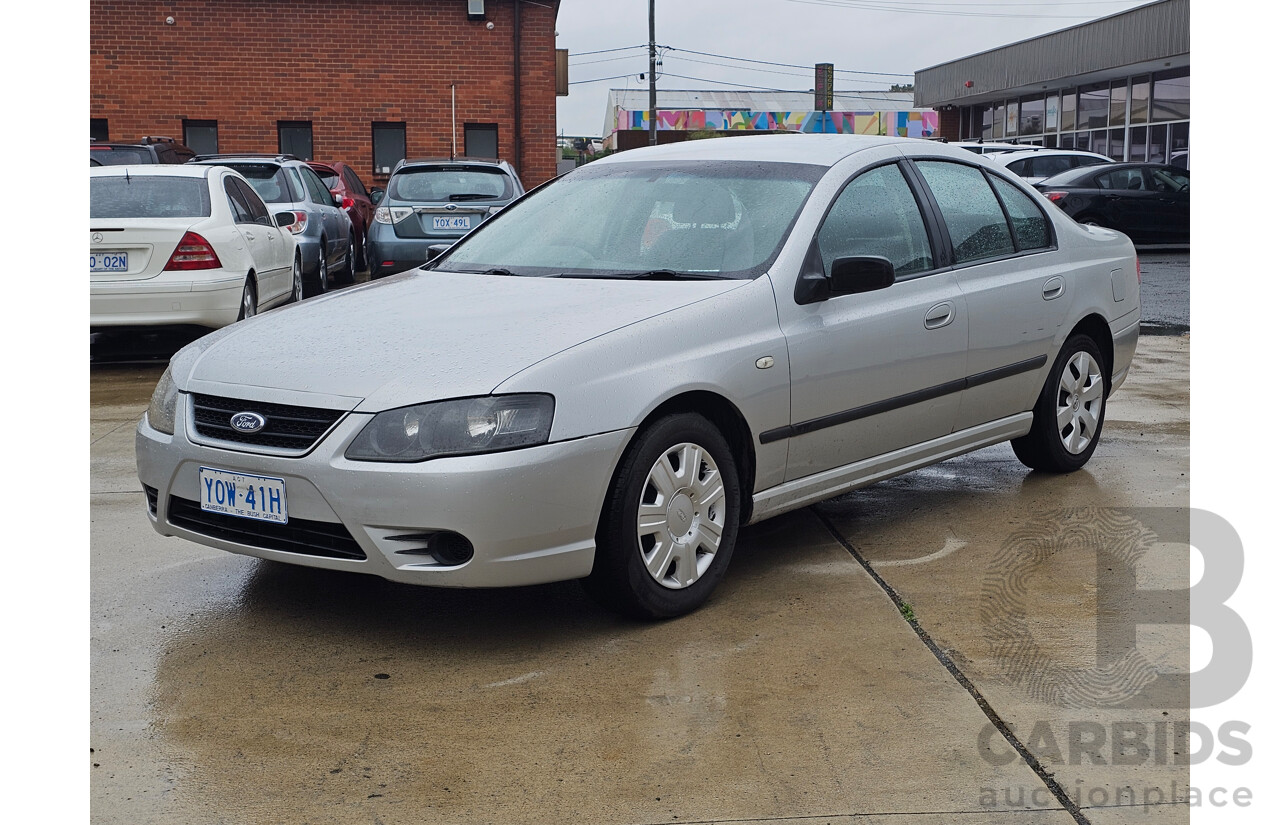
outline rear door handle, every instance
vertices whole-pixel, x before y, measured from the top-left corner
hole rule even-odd
[[[928,310],[924,319],[924,325],[926,329],[935,329],[947,326],[954,320],[955,314],[955,309],[953,304],[949,301],[935,305]]]
[[[1065,290],[1065,282],[1062,276],[1054,276],[1047,280],[1042,287],[1042,295],[1045,300],[1052,300],[1062,295]]]

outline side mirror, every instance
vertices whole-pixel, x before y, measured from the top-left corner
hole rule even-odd
[[[338,208],[342,208],[343,204],[343,199],[340,194],[331,190],[329,193],[333,205]]]
[[[830,297],[874,291],[890,287],[896,282],[893,265],[888,259],[876,256],[839,257],[833,261],[830,276]]]
[[[451,248],[452,244],[448,243],[440,243],[427,246],[427,262],[430,262]]]
[[[375,206],[378,205],[385,195],[385,190],[379,187],[375,187],[369,190],[369,196],[371,201]]]
[[[291,226],[298,220],[292,211],[282,211],[274,214],[274,219],[276,226],[289,232]]]

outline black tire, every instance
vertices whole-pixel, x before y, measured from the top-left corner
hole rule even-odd
[[[1103,429],[1107,396],[1110,389],[1110,368],[1093,338],[1083,334],[1077,334],[1069,338],[1056,359],[1033,409],[1033,423],[1028,435],[1011,440],[1011,444],[1019,460],[1031,469],[1059,473],[1075,471],[1084,466],[1095,451]],[[1069,418],[1067,425],[1060,425],[1059,413]],[[1072,392],[1071,385],[1079,385],[1080,391]],[[1080,446],[1080,439],[1087,435],[1087,442]],[[1086,427],[1089,420],[1097,423]]]
[[[675,414],[658,420],[643,430],[628,448],[613,478],[597,531],[593,572],[582,583],[588,594],[605,607],[638,619],[664,619],[686,614],[704,603],[723,577],[732,555],[740,526],[740,484],[735,459],[723,435],[708,420],[697,414]],[[639,520],[641,503],[661,509],[665,500],[668,510],[660,528],[676,550],[658,562],[663,546],[640,537]],[[665,462],[674,490],[665,497],[649,479],[658,469],[660,460]],[[684,459],[674,451],[683,445],[700,451],[696,467],[678,465]],[[665,585],[646,566],[646,553],[664,576]],[[719,530],[718,544],[711,553],[706,552],[715,529]],[[722,494],[716,492],[714,473],[719,475]],[[687,518],[681,508],[686,501],[690,507]],[[692,583],[675,581],[683,575]]]
[[[300,253],[295,253],[292,271],[292,283],[291,302],[295,303],[301,301],[305,296],[306,292]]]
[[[344,257],[343,262],[339,269],[335,270],[334,277],[335,283],[339,285],[348,285],[354,283],[355,277],[355,259],[353,244],[349,244],[347,251]]]
[[[257,294],[253,276],[251,272],[246,279],[239,310],[237,321],[243,320],[257,314]]]
[[[319,257],[314,275],[307,291],[307,297],[311,297],[324,294],[328,288],[327,244],[323,237],[320,242]]]
[[[357,242],[353,237],[353,244],[356,250],[356,265],[358,271],[365,271],[368,267],[367,256],[364,237],[362,235]]]

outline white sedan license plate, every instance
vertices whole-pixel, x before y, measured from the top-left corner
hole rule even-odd
[[[288,523],[288,516],[285,483],[283,479],[228,471],[205,467],[199,467],[200,505],[202,510],[251,519],[282,523]]]
[[[91,272],[128,272],[128,252],[112,252],[108,253],[100,252],[95,253],[91,252]]]
[[[469,230],[471,227],[471,218],[468,216],[453,216],[449,217],[432,217],[432,229],[455,230]]]

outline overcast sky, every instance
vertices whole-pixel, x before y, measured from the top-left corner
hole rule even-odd
[[[1139,6],[1150,0],[1065,0],[1055,3],[1036,0],[718,0],[656,0],[656,43],[673,48],[664,54],[658,89],[741,89],[745,87],[796,90],[812,89],[813,63],[830,62],[836,67],[836,90],[885,90],[892,82],[909,83],[916,70]],[[648,88],[638,75],[648,69],[648,0],[561,0],[557,26],[557,47],[570,50],[570,96],[558,98],[558,130],[565,135],[601,135],[609,88]],[[749,64],[708,54],[794,65],[808,68]],[[642,47],[596,54],[585,52]],[[598,82],[580,82],[597,78],[615,78]],[[881,73],[855,75],[851,71]]]

